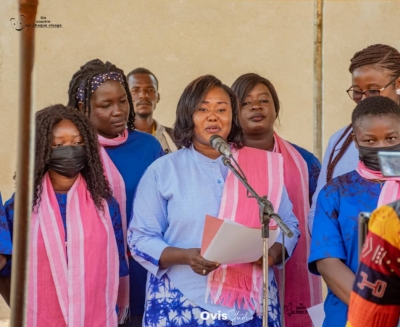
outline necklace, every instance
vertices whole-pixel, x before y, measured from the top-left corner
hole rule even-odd
[[[272,151],[274,147],[274,143],[273,145],[267,148],[266,151]]]
[[[380,188],[382,188],[383,185],[385,181],[384,181],[377,179],[373,179],[370,181],[376,182],[374,183],[379,183],[380,184]]]
[[[275,144],[275,140],[273,138],[272,145],[267,148],[266,151],[272,151],[274,148]]]

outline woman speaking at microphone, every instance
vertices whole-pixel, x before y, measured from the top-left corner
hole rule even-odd
[[[199,255],[206,214],[232,220],[250,227],[260,227],[258,201],[246,197],[246,190],[222,162],[220,153],[209,144],[210,137],[217,134],[230,144],[232,152],[255,191],[261,195],[267,195],[276,210],[286,224],[294,233],[294,237],[285,241],[285,252],[287,259],[291,255],[299,237],[298,222],[292,211],[292,205],[283,184],[282,156],[278,154],[243,147],[244,137],[239,123],[237,99],[232,90],[214,76],[206,75],[191,82],[185,89],[178,103],[174,130],[175,138],[184,148],[158,160],[150,166],[140,181],[134,201],[133,215],[128,232],[128,241],[133,257],[149,271],[148,275],[145,306],[144,326],[233,326],[261,326],[262,290],[262,266],[258,263],[251,263],[223,266],[216,262],[210,262]],[[270,249],[268,258],[269,272],[269,309],[268,326],[280,326],[280,312],[277,288],[272,266],[279,265],[282,257],[282,234]],[[227,240],[227,247],[234,240]]]

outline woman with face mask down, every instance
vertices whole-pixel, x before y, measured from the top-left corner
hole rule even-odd
[[[54,105],[39,111],[36,116],[35,162],[33,207],[31,220],[27,304],[27,326],[49,327],[76,326],[117,326],[117,313],[116,308],[119,277],[128,275],[128,268],[125,256],[121,219],[118,203],[112,196],[112,192],[104,175],[98,147],[97,136],[89,121],[83,114],[62,105]],[[12,227],[14,208],[14,196],[4,205],[10,227]]]
[[[388,45],[382,44],[375,44],[369,46],[362,50],[355,53],[351,61],[349,68],[352,78],[351,86],[347,90],[348,95],[354,102],[358,103],[362,100],[369,97],[380,96],[388,97],[400,105],[400,54],[398,50]],[[353,132],[352,124],[351,124],[334,133],[329,140],[328,145],[323,160],[320,174],[318,180],[317,187],[313,196],[311,209],[309,215],[309,230],[311,234],[317,200],[318,195],[323,186],[333,178],[349,172],[355,169],[358,163],[358,152],[352,136]]]
[[[358,253],[358,216],[362,211],[371,212],[379,206],[400,199],[399,178],[395,177],[383,177],[379,167],[378,151],[400,151],[400,107],[391,99],[379,96],[365,99],[357,105],[352,114],[352,124],[354,141],[359,152],[359,161],[356,170],[332,179],[320,192],[317,203],[309,261],[309,269],[312,273],[321,274],[328,287],[328,293],[324,306],[326,316],[323,327],[342,327],[346,325],[348,307],[350,296],[359,262]]]

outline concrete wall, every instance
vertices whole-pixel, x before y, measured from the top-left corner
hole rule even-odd
[[[192,79],[207,73],[214,74],[229,85],[241,74],[248,72],[256,72],[270,79],[275,85],[282,103],[282,115],[278,131],[282,136],[310,150],[313,148],[313,57],[314,1],[212,0],[193,0],[77,1],[40,0],[37,19],[42,16],[56,24],[62,24],[62,28],[36,28],[36,59],[34,76],[35,86],[34,94],[35,110],[39,110],[50,104],[67,102],[68,83],[73,73],[88,60],[95,58],[111,61],[127,72],[141,65],[155,72],[160,82],[161,100],[154,116],[164,124],[170,125],[174,122],[176,103],[183,89]],[[400,41],[397,30],[400,10],[400,1],[325,1],[324,23],[324,146],[332,133],[349,122],[351,111],[354,105],[345,92],[350,84],[349,60],[355,52],[373,43],[385,43],[400,48]],[[9,19],[18,17],[17,0],[1,0],[0,21],[0,187],[4,200],[11,195],[14,185],[12,177],[15,170],[17,130],[19,34],[11,25]]]

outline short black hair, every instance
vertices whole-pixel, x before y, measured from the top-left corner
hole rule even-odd
[[[107,61],[105,63],[99,59],[94,59],[89,61],[85,64],[73,75],[69,85],[68,95],[69,99],[67,105],[79,111],[79,102],[76,96],[80,85],[85,85],[84,90],[83,113],[88,115],[90,118],[91,110],[90,101],[91,95],[89,91],[92,80],[96,75],[114,72],[122,75],[124,83],[123,87],[127,95],[130,110],[127,123],[128,130],[134,130],[134,120],[135,116],[132,98],[126,77],[122,69]]]
[[[64,119],[69,120],[77,127],[83,139],[86,149],[87,162],[81,173],[86,182],[87,187],[96,206],[102,209],[102,200],[112,197],[112,192],[105,176],[102,163],[99,152],[99,146],[96,132],[89,119],[85,115],[71,107],[67,107],[61,104],[57,104],[44,108],[36,113],[35,161],[34,184],[33,207],[39,204],[42,191],[42,182],[45,174],[49,168],[47,164],[51,154],[52,148],[51,144],[53,135],[52,132],[55,126]]]
[[[253,88],[260,83],[266,86],[270,92],[273,100],[276,114],[276,118],[279,118],[280,106],[279,98],[274,86],[271,81],[255,73],[248,73],[240,76],[234,82],[231,87],[234,92],[237,96],[239,101],[239,106],[241,107],[248,93],[250,93]]]
[[[193,114],[198,108],[209,91],[215,87],[218,87],[222,89],[226,92],[230,99],[232,110],[232,122],[230,134],[228,136],[227,141],[233,143],[235,148],[241,148],[244,144],[244,134],[239,121],[239,108],[237,98],[233,91],[227,86],[223,84],[219,79],[212,75],[204,75],[192,81],[184,90],[179,100],[176,111],[176,118],[174,126],[174,139],[180,146],[188,147],[192,144],[194,136],[194,131]]]
[[[400,106],[396,102],[391,99],[387,97],[381,96],[377,96],[371,97],[365,99],[358,103],[352,113],[352,125],[354,129],[358,121],[364,117],[369,116],[391,115],[396,116],[400,119]]]
[[[147,74],[153,76],[156,82],[157,91],[159,88],[159,82],[157,78],[154,73],[147,69],[142,67],[138,67],[127,74],[127,78],[128,80],[131,75],[140,74]]]

